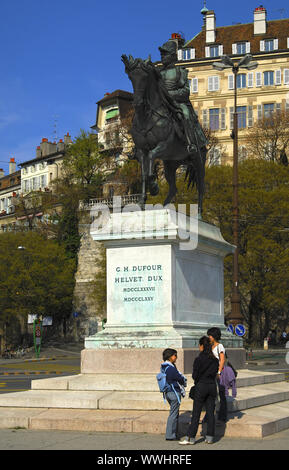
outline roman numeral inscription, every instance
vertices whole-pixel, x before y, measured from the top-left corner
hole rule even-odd
[[[124,302],[152,302],[154,299],[153,293],[155,293],[159,283],[163,283],[163,266],[158,264],[152,265],[147,265],[119,266],[115,268],[116,274],[114,280],[115,287],[119,285],[122,289]]]

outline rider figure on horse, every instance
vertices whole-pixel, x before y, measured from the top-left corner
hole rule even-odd
[[[161,54],[162,67],[157,67],[157,72],[161,78],[160,83],[161,89],[163,93],[163,99],[171,111],[174,118],[183,131],[186,141],[188,153],[199,153],[201,148],[207,146],[207,140],[199,123],[197,116],[189,99],[190,91],[187,69],[175,66],[177,59],[177,45],[175,41],[171,40],[162,45],[159,49]]]

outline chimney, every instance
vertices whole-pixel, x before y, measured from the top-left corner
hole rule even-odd
[[[49,154],[49,143],[47,138],[42,138],[42,141],[40,145],[41,151],[41,156],[45,156]]]
[[[215,12],[212,10],[211,10],[206,13],[206,43],[215,43],[216,39],[216,19]]]
[[[172,33],[171,36],[170,40],[172,40],[176,42],[177,44],[177,49],[181,49],[184,45],[185,41],[183,37],[182,38],[181,34],[177,33]]]
[[[41,144],[40,143],[41,156],[47,156],[51,154],[56,153],[57,149],[57,145],[58,144],[49,142],[47,138],[43,138]]]
[[[261,35],[266,34],[267,26],[267,21],[266,23],[267,17],[267,12],[263,5],[258,6],[260,7],[255,8],[254,13],[254,35]]]
[[[0,178],[3,178],[5,174],[4,175],[4,170],[2,169],[0,169]]]
[[[36,151],[36,158],[41,158],[42,155],[41,148],[40,146],[37,146]]]
[[[10,159],[9,166],[9,174],[11,174],[15,172],[16,172],[16,164],[15,159],[11,157]]]
[[[70,134],[69,136],[69,132],[67,132],[67,133],[64,137],[64,141],[65,145],[69,145],[67,144],[72,143],[72,140]]]
[[[57,149],[59,152],[64,151],[65,145],[63,141],[63,139],[60,139],[57,145]]]

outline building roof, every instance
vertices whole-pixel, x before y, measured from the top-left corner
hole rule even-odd
[[[6,175],[1,178],[0,179],[0,191],[4,190],[2,189],[7,189],[12,188],[21,184],[21,170],[17,170],[17,171],[10,174]],[[14,180],[12,184],[11,180]]]
[[[232,54],[232,44],[235,43],[244,41],[250,41],[251,45],[251,52],[252,54],[260,52],[260,40],[269,39],[279,39],[278,49],[281,50],[287,49],[287,39],[289,36],[289,19],[277,20],[267,21],[267,30],[265,35],[254,35],[254,23],[242,24],[238,24],[229,26],[217,27],[216,30],[216,40],[214,44],[224,45],[224,55],[228,55]],[[188,41],[185,45],[186,48],[196,48],[196,58],[203,58],[205,54],[206,38],[206,31],[204,29],[192,39]]]
[[[65,150],[57,150],[59,151],[50,154],[39,157],[36,157],[32,159],[18,164],[19,167],[24,167],[27,165],[33,164],[34,163],[38,163],[44,160],[53,160],[57,158],[61,158],[65,154]]]
[[[133,94],[130,92],[129,92],[122,90],[115,90],[114,92],[110,93],[106,93],[104,97],[96,103],[99,105],[99,104],[103,104],[108,101],[113,100],[116,98],[126,99],[127,100],[132,101],[133,99]]]

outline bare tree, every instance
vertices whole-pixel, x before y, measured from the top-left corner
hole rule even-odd
[[[267,161],[277,162],[285,164],[288,164],[287,154],[289,150],[289,112],[283,111],[278,112],[274,112],[267,116],[265,116],[255,122],[254,126],[248,130],[246,138],[246,144],[249,154],[254,157],[269,160]]]

